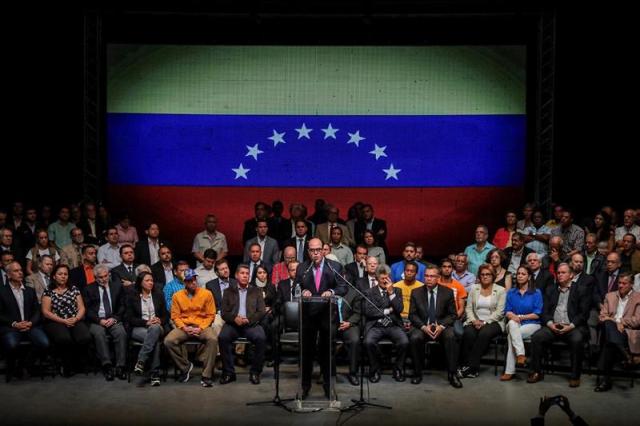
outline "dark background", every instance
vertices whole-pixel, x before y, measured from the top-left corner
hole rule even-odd
[[[83,82],[83,13],[99,10],[105,17],[105,36],[109,41],[173,43],[257,42],[316,41],[344,43],[343,36],[356,43],[461,44],[534,42],[535,25],[530,13],[543,8],[557,12],[556,98],[553,199],[576,209],[578,215],[592,215],[601,205],[610,204],[619,209],[640,205],[637,184],[638,157],[631,155],[637,145],[635,96],[637,91],[637,74],[633,65],[637,52],[634,16],[622,2],[610,2],[598,7],[557,1],[535,2],[475,1],[405,2],[358,2],[334,1],[312,2],[302,10],[297,2],[192,2],[174,2],[180,6],[157,2],[127,2],[126,8],[110,2],[108,7],[97,4],[90,6],[44,7],[27,4],[5,8],[3,34],[5,127],[2,157],[4,183],[1,192],[0,206],[7,206],[16,198],[35,205],[82,200]],[[395,13],[397,18],[389,20],[369,20],[366,14],[374,9]],[[285,17],[293,11],[308,17],[296,21]],[[418,11],[433,14],[427,19],[414,17]],[[257,10],[270,11],[266,16]],[[535,184],[530,177],[528,188]],[[529,73],[530,84],[536,83]],[[230,12],[222,18],[219,12]],[[357,17],[344,17],[355,12]]]

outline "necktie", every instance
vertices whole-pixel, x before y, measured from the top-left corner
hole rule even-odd
[[[372,288],[376,286],[377,284],[375,278],[371,278],[370,281],[370,288]]]
[[[129,271],[129,274],[133,273],[132,268],[132,266],[128,266],[130,267],[127,267],[128,273]]]
[[[316,289],[319,293],[320,290],[321,274],[321,270],[318,266],[315,271],[315,281]]]
[[[298,238],[297,258],[298,262],[301,263],[303,262],[304,254],[303,250],[304,250],[303,238]]]
[[[110,302],[107,290],[103,288],[102,293],[102,299],[104,307],[105,314],[105,318],[110,318],[112,314],[112,311]]]
[[[615,282],[616,275],[612,273],[610,276],[608,284],[608,292],[611,292]]]
[[[427,313],[428,315],[428,323],[432,324],[436,322],[435,303],[434,290],[430,288],[429,293],[429,297]]]

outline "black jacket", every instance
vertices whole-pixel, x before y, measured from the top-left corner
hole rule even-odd
[[[246,306],[246,316],[249,321],[248,326],[255,326],[261,321],[265,314],[265,305],[262,293],[258,288],[249,286],[247,289]],[[224,293],[221,312],[222,319],[226,322],[231,324],[235,324],[235,319],[239,311],[239,304],[240,298],[239,293],[239,289],[229,287]]]
[[[143,239],[139,240],[135,247],[135,262],[139,264],[143,264],[151,266],[150,261],[151,263],[150,251],[147,237],[143,238]],[[167,245],[167,242],[159,238],[158,243],[159,248]]]
[[[131,330],[135,327],[146,327],[146,320],[142,319],[142,310],[140,294],[137,291],[127,292],[126,299],[125,321],[128,329]],[[165,304],[164,298],[162,293],[158,291],[153,291],[151,294],[153,304],[156,317],[160,318],[162,327],[165,329],[169,322],[169,316]]]
[[[453,326],[457,316],[454,293],[450,288],[443,286],[437,286],[436,305],[436,319],[438,323],[446,327]],[[428,323],[428,315],[427,310],[429,289],[426,285],[411,291],[409,318],[412,324],[415,328],[419,329]]]
[[[97,284],[85,287],[83,294],[86,311],[86,320],[87,322],[99,324],[100,320],[98,315],[100,307],[100,298],[99,285]],[[119,321],[123,321],[125,313],[125,291],[121,283],[119,282],[111,280],[109,283],[110,294],[111,298],[112,312],[111,318],[114,318]]]
[[[365,293],[374,304],[381,310],[391,307],[393,310],[388,316],[396,326],[402,326],[403,322],[401,316],[403,309],[402,291],[398,288],[394,288],[395,298],[391,301],[389,297],[382,297],[379,285],[374,288],[371,288]],[[365,328],[365,334],[375,325],[378,319],[384,318],[384,314],[380,312],[373,306],[369,303],[365,303],[364,314],[366,319]]]
[[[568,319],[578,328],[586,329],[588,326],[587,322],[589,318],[592,299],[592,290],[586,286],[581,286],[574,283],[571,287],[567,308]],[[544,298],[544,307],[542,317],[542,322],[543,326],[549,321],[553,321],[556,308],[558,303],[560,292],[556,283],[548,288]]]
[[[18,322],[22,321],[18,305],[9,284],[0,287],[0,335],[12,330],[11,323]],[[30,321],[34,327],[39,324],[41,319],[41,311],[35,291],[33,288],[25,286],[23,294],[24,298],[24,321]]]
[[[217,311],[220,312],[222,305],[223,295],[220,286],[220,278],[215,279],[210,281],[206,283],[205,287],[212,293],[214,297],[214,301]],[[237,282],[234,278],[229,278],[229,284],[230,284],[229,288],[237,288]]]

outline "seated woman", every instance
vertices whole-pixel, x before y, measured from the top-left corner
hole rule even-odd
[[[272,340],[272,325],[274,318],[273,308],[277,301],[277,289],[270,281],[267,270],[264,266],[260,265],[257,267],[255,279],[250,284],[250,286],[255,286],[261,290],[265,304],[265,314],[260,323],[263,328],[267,338],[267,348],[270,347]]]
[[[127,295],[127,305],[125,318],[133,340],[142,343],[134,369],[135,375],[143,376],[147,362],[151,359],[150,368],[150,386],[160,386],[160,380],[159,372],[160,366],[160,356],[161,350],[160,346],[168,324],[168,316],[164,301],[163,294],[158,291],[154,291],[154,281],[151,273],[144,271],[137,276],[134,286],[134,290]]]
[[[40,257],[44,255],[50,255],[56,264],[60,261],[60,255],[54,246],[49,241],[47,230],[41,229],[36,232],[36,245],[30,249],[26,255],[26,275],[30,275],[36,272]]]
[[[502,333],[505,327],[503,323],[506,293],[504,288],[494,283],[496,275],[494,269],[489,264],[484,264],[479,267],[478,272],[480,283],[473,285],[469,293],[466,309],[467,319],[465,323],[462,345],[461,364],[458,375],[464,378],[473,378],[478,377],[481,357],[487,349],[491,340]]]
[[[378,246],[376,238],[374,233],[370,230],[365,230],[363,236],[363,241],[366,246],[368,251],[366,255],[376,257],[378,260],[378,264],[386,264],[386,259],[384,251],[382,247]]]
[[[42,313],[45,319],[44,329],[50,339],[53,343],[58,354],[62,359],[62,365],[61,374],[65,377],[69,377],[73,374],[73,370],[81,364],[87,355],[87,349],[91,339],[88,327],[83,320],[85,313],[85,306],[80,292],[77,287],[69,282],[69,268],[65,265],[58,265],[53,270],[49,287],[42,296]]]
[[[495,275],[494,283],[500,286],[505,288],[506,291],[510,290],[512,286],[512,276],[511,272],[507,271],[502,265],[505,263],[507,258],[505,252],[502,250],[496,248],[491,250],[488,254],[486,258],[486,262],[493,268]]]
[[[505,311],[505,316],[508,321],[507,330],[508,352],[506,358],[505,373],[500,377],[500,381],[508,381],[512,379],[515,373],[516,365],[523,368],[526,360],[523,339],[531,337],[540,327],[540,317],[543,307],[543,299],[540,290],[535,288],[529,268],[520,265],[516,272],[516,285],[507,292]]]

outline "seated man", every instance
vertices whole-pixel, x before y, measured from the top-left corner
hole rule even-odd
[[[221,315],[225,323],[219,336],[220,345],[223,362],[223,373],[220,379],[220,384],[226,384],[236,380],[233,353],[233,342],[239,337],[244,337],[256,346],[252,365],[250,371],[250,382],[255,385],[260,384],[260,376],[263,366],[266,343],[266,335],[259,323],[265,314],[265,304],[261,290],[256,287],[249,287],[249,268],[245,263],[237,266],[235,277],[237,281],[237,287],[229,287],[224,293],[222,301]]]
[[[624,363],[628,365],[634,363],[633,354],[640,354],[640,294],[632,290],[633,280],[631,273],[621,273],[618,282],[618,290],[610,292],[606,295],[600,315],[600,321],[603,326],[604,345],[599,359],[598,368],[602,375],[602,379],[593,391],[604,392],[612,389],[611,378],[611,373],[613,365],[617,358],[621,356]]]
[[[462,384],[456,374],[459,345],[458,339],[455,335],[453,325],[457,317],[454,293],[450,288],[438,284],[440,277],[440,268],[433,266],[428,266],[424,275],[425,285],[411,292],[410,311],[409,317],[413,326],[410,336],[412,355],[414,362],[414,376],[411,381],[412,384],[419,384],[422,380],[423,363],[425,354],[425,339],[436,341],[443,341],[447,358],[448,382],[455,388],[461,388]]]
[[[184,278],[187,270],[189,270],[189,264],[185,261],[178,261],[174,267],[173,271],[174,279],[166,283],[163,290],[167,311],[171,312],[173,298],[174,294],[181,290],[185,288]]]
[[[338,335],[343,341],[348,353],[349,359],[349,372],[347,376],[350,383],[355,386],[359,386],[358,371],[358,367],[360,344],[360,339],[361,297],[353,288],[349,288],[347,294],[338,301],[338,316],[339,322],[338,331]]]
[[[402,295],[404,308],[401,314],[404,324],[405,331],[408,331],[410,327],[409,314],[409,310],[412,291],[425,285],[423,282],[417,280],[416,276],[418,268],[416,263],[409,262],[405,264],[403,273],[404,279],[397,282],[393,285],[396,288],[400,289]]]
[[[587,322],[589,315],[592,297],[592,289],[585,286],[572,285],[573,272],[567,263],[559,263],[556,272],[556,284],[548,289],[544,297],[544,307],[542,318],[543,327],[534,334],[531,339],[532,354],[531,359],[531,368],[527,383],[535,383],[543,379],[543,374],[541,370],[541,360],[544,346],[558,340],[562,340],[568,343],[571,351],[571,373],[569,387],[578,387],[580,383],[580,377],[582,365],[583,344],[589,333]]]
[[[215,360],[218,350],[218,341],[211,326],[216,312],[214,298],[211,292],[198,286],[195,270],[187,269],[184,273],[184,288],[173,294],[171,306],[171,318],[175,327],[165,338],[164,343],[171,357],[176,365],[182,372],[178,380],[184,383],[190,379],[190,374],[194,365],[189,361],[188,356],[182,345],[188,340],[201,340],[202,345],[198,352],[199,359],[203,364],[201,383],[202,387],[211,387],[213,383],[212,379]]]
[[[136,278],[135,269],[137,266],[135,262],[135,256],[134,247],[130,244],[125,244],[120,245],[119,252],[122,262],[111,269],[112,279],[114,281],[119,282],[126,288],[132,288]]]
[[[390,268],[386,265],[379,265],[376,271],[376,278],[378,285],[367,290],[365,294],[373,304],[365,302],[364,314],[366,319],[364,344],[370,360],[370,382],[375,383],[380,382],[380,357],[378,342],[384,338],[389,338],[393,343],[396,349],[396,360],[393,372],[393,378],[400,383],[405,380],[402,370],[404,365],[405,356],[409,341],[403,329],[401,314],[403,310],[402,291],[398,288],[394,288],[390,275]]]
[[[395,283],[403,279],[404,279],[404,268],[407,263],[412,263],[416,264],[418,268],[417,275],[419,277],[423,277],[425,269],[425,265],[416,261],[416,245],[412,242],[406,242],[403,251],[403,260],[395,263],[391,267],[391,278]]]
[[[23,274],[21,265],[15,261],[8,264],[5,268],[7,276],[7,285],[0,286],[0,346],[7,357],[7,380],[14,370],[15,355],[21,341],[30,341],[37,350],[42,352],[48,348],[49,341],[45,333],[40,326],[41,312],[35,290],[23,284]]]
[[[86,309],[86,319],[90,332],[94,339],[97,355],[102,365],[103,373],[107,381],[113,381],[114,374],[107,335],[111,336],[114,342],[116,358],[116,368],[115,375],[122,380],[126,380],[127,333],[124,327],[123,322],[125,311],[124,288],[119,281],[111,280],[108,267],[102,263],[93,268],[97,285],[90,285],[85,287],[83,295]]]

